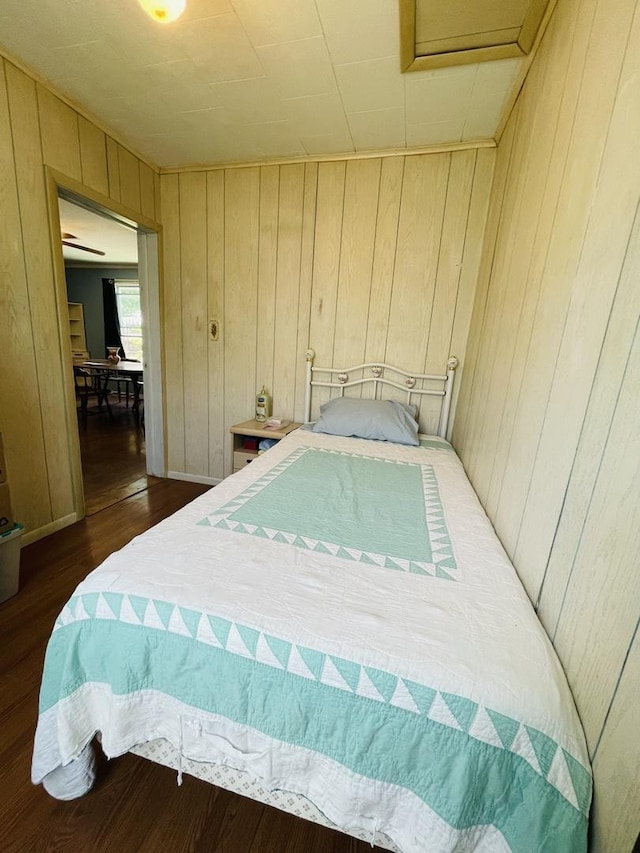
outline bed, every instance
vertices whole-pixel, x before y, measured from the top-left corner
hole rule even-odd
[[[395,851],[585,851],[592,782],[585,740],[563,669],[446,436],[455,358],[442,375],[413,374],[378,363],[322,372],[307,353],[306,423],[249,465],[110,556],[80,584],[56,621],[46,652],[31,778],[60,800],[85,795],[93,785],[95,738],[108,757],[134,753],[190,774]]]

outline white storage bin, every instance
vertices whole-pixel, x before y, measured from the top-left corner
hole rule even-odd
[[[13,528],[0,535],[0,604],[18,593],[19,586],[19,576],[21,539],[24,527],[20,524],[16,523]]]

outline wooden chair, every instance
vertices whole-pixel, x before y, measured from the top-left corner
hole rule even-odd
[[[122,395],[124,392],[125,398],[125,405],[127,409],[129,406],[129,400],[130,388],[133,397],[133,382],[132,378],[121,373],[113,372],[110,377],[110,382],[115,384],[118,397],[118,403],[122,402]],[[128,361],[140,361],[137,359],[128,359]]]
[[[107,386],[109,376],[108,371],[93,371],[87,368],[73,365],[76,400],[79,404],[79,410],[83,428],[87,427],[88,414],[102,414],[103,403],[110,417],[114,417],[109,402],[110,391]],[[89,409],[89,400],[94,398],[97,402],[97,409]]]

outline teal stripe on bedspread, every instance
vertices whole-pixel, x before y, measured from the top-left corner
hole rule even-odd
[[[305,549],[327,553],[342,559],[355,560],[388,568],[451,579],[450,570],[456,568],[435,474],[431,465],[382,459],[340,451],[303,447],[298,449],[239,495],[199,522],[201,526],[210,526],[263,537]]]
[[[126,624],[115,619],[86,618],[56,629],[49,643],[41,692],[41,712],[88,682],[108,683],[115,694],[126,695],[146,688],[159,691],[195,708],[223,716],[284,742],[320,752],[361,775],[410,789],[451,825],[459,829],[490,822],[500,829],[514,851],[584,851],[587,819],[520,756],[475,739],[467,733],[470,723],[468,700],[407,682],[417,705],[446,697],[450,710],[458,714],[461,727],[457,729],[408,710],[309,678],[167,631]],[[335,669],[355,687],[355,664],[333,658]],[[308,665],[319,672],[329,656],[306,649]],[[385,674],[371,669],[371,681],[386,692]],[[228,635],[229,626],[210,616],[212,631]],[[257,645],[259,632],[243,629],[248,646]],[[282,640],[282,647],[273,646],[285,661],[292,649]]]

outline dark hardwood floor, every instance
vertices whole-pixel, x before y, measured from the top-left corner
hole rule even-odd
[[[115,549],[205,491],[209,487],[149,477],[148,488],[99,511],[77,523],[23,549],[21,556],[21,589],[17,596],[0,605],[0,850],[4,853],[19,853],[71,851],[75,853],[135,853],[309,853],[371,853],[369,845],[254,802],[185,775],[183,786],[177,788],[175,772],[129,754],[108,762],[103,759],[95,788],[83,798],[68,803],[58,802],[30,783],[30,764],[44,651],[54,620],[79,581]],[[99,418],[89,419],[87,433]]]
[[[86,427],[79,418],[79,432],[86,514],[90,515],[147,487],[145,443],[145,433],[133,411],[131,398],[128,407],[123,393],[119,402],[116,392],[110,395],[111,418],[104,405],[99,413],[95,406],[87,418]]]

